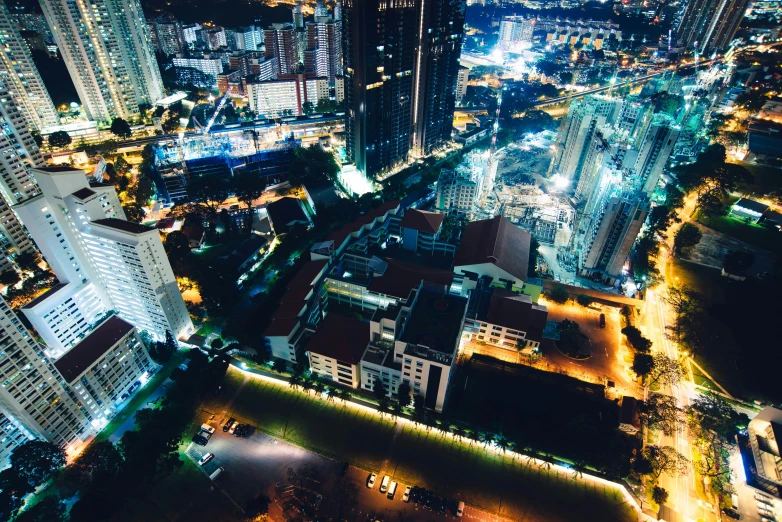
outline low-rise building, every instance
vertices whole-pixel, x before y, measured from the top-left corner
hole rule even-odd
[[[534,304],[530,295],[514,292],[501,288],[489,288],[487,292],[483,292],[481,287],[474,290],[471,295],[470,310],[465,321],[465,331],[469,338],[501,348],[528,353],[533,353],[539,349],[547,319],[547,310],[545,306]]]
[[[309,225],[309,221],[304,211],[300,202],[297,198],[289,197],[284,197],[268,204],[266,208],[269,220],[270,227],[275,235],[280,235],[286,233],[293,227],[297,225]]]
[[[782,410],[770,406],[765,408],[750,421],[747,430],[753,462],[748,467],[753,471],[752,476],[748,476],[747,483],[763,493],[773,496],[772,503],[773,510],[778,517],[782,510],[782,459],[780,459],[780,444],[782,440]]]
[[[440,233],[445,216],[444,214],[413,209],[409,209],[405,214],[400,223],[402,239],[402,245],[404,249],[416,252],[423,252],[429,254],[455,254],[455,246],[439,240]]]
[[[328,378],[336,383],[354,388],[358,388],[360,381],[360,375],[359,364],[368,342],[370,329],[369,323],[350,317],[333,313],[327,315],[319,324],[306,346],[311,371],[322,377]]]
[[[731,208],[730,213],[735,216],[742,218],[751,220],[754,222],[758,222],[768,210],[768,205],[762,203],[748,198],[740,198]]]

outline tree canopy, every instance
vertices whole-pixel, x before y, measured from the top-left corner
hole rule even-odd
[[[323,185],[334,181],[339,173],[339,167],[332,153],[325,151],[317,145],[307,147],[299,147],[294,150],[294,158],[289,167],[289,180],[292,185],[308,184],[317,185]]]
[[[110,130],[113,134],[123,139],[129,139],[132,135],[131,127],[127,121],[123,119],[118,117],[113,120],[111,125]]]
[[[53,148],[60,148],[68,146],[72,143],[72,139],[68,133],[64,131],[58,131],[53,133],[48,136],[48,141],[49,145]]]

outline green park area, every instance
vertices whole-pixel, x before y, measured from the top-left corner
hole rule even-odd
[[[348,405],[339,400],[331,401],[230,369],[220,396],[203,406],[207,411],[220,412],[230,403],[227,414],[254,425],[261,431],[341,461],[347,461],[368,471],[381,471],[391,475],[403,484],[416,484],[453,498],[458,498],[485,511],[520,521],[564,521],[583,519],[585,513],[590,513],[590,519],[609,521],[635,520],[637,516],[620,491],[615,488],[582,478],[572,471],[557,470],[547,465],[487,448],[466,438],[445,435],[442,431],[380,415],[371,410]]]

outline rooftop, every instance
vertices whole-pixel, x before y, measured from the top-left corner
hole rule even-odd
[[[436,292],[427,288],[423,285],[419,290],[399,339],[405,343],[420,345],[444,354],[451,355],[456,348],[461,333],[468,300],[458,296]]]
[[[89,188],[82,188],[73,193],[72,196],[79,200],[83,201],[95,195],[95,192]]]
[[[52,173],[71,172],[84,172],[74,167],[66,166],[46,166],[44,167],[35,167],[35,170]]]
[[[107,319],[74,347],[54,363],[57,369],[70,384],[77,379],[119,341],[129,333],[134,327],[114,314]]]
[[[332,313],[327,315],[319,324],[314,334],[310,339],[306,347],[309,352],[326,356],[348,364],[355,365],[359,363],[369,341],[370,329],[369,323],[354,318]]]
[[[434,234],[438,232],[445,218],[445,214],[423,211],[415,209],[410,209],[405,214],[401,222],[401,227],[406,228],[413,229],[421,232]]]
[[[768,205],[762,203],[751,199],[745,198],[741,198],[736,202],[734,206],[754,212],[762,214],[769,208]]]
[[[514,225],[504,217],[498,216],[491,219],[472,222],[465,227],[457,253],[454,259],[454,267],[491,263],[513,276],[523,281],[527,279],[531,237],[530,233]]]
[[[530,296],[501,289],[494,289],[491,300],[486,320],[488,323],[527,333],[526,338],[531,340],[540,342],[546,325],[547,317],[547,309],[543,306],[532,304]]]
[[[333,232],[327,236],[326,240],[334,241],[334,248],[338,250],[348,237],[353,233],[358,231],[363,227],[378,218],[383,216],[392,210],[400,208],[400,200],[394,200],[382,204],[378,207],[367,212],[351,223],[346,225],[338,231]]]
[[[116,218],[105,218],[105,219],[92,220],[91,224],[98,225],[133,234],[141,234],[156,230],[147,226],[134,223],[124,220]]]
[[[405,262],[389,258],[385,260],[388,266],[382,276],[374,276],[367,286],[368,290],[382,294],[406,299],[412,290],[419,287],[422,281],[450,287],[453,280],[453,272],[434,268],[423,265]]]
[[[300,222],[308,222],[307,217],[302,209],[301,205],[296,198],[288,197],[287,196],[268,204],[266,208],[273,229],[275,229],[275,233],[281,233],[286,232],[289,224]]]
[[[22,309],[30,309],[42,303],[50,297],[67,286],[67,283],[58,283],[48,290],[28,303],[23,306],[22,305]]]

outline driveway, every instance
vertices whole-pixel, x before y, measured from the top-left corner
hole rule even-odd
[[[327,502],[334,483],[340,475],[343,464],[336,461],[258,432],[245,439],[222,432],[222,427],[212,423],[218,429],[205,447],[190,444],[186,452],[189,457],[197,461],[206,452],[213,453],[216,457],[202,468],[206,475],[221,467],[225,470],[216,480],[217,486],[242,508],[251,499],[264,492],[272,501],[269,512],[273,520],[282,520],[282,505],[292,492],[287,483],[287,472],[289,468],[298,469],[306,465],[316,468],[319,480],[311,482],[308,487],[312,492],[323,495],[323,502]],[[357,504],[348,517],[349,522],[361,522],[369,520],[402,520],[397,511],[404,511],[404,520],[414,520],[423,522],[457,520],[450,510],[444,515],[416,504],[402,502],[405,485],[399,484],[393,501],[378,492],[383,475],[379,475],[375,488],[371,489],[365,487],[369,472],[351,466],[345,476],[356,485],[358,492]],[[482,522],[495,522],[502,519],[466,505],[464,519]],[[198,420],[206,422],[209,416],[203,415]]]
[[[580,329],[591,341],[592,356],[584,360],[575,360],[559,352],[552,339],[544,339],[541,345],[541,353],[545,361],[564,370],[575,377],[604,383],[606,379],[614,382],[618,390],[624,394],[640,396],[641,390],[631,375],[629,369],[632,359],[630,351],[623,345],[619,312],[616,308],[604,306],[598,310],[583,307],[571,301],[563,305],[542,298],[541,303],[548,307],[548,321],[560,322],[566,318],[579,324]],[[601,312],[606,316],[606,328],[600,328],[599,319]]]

